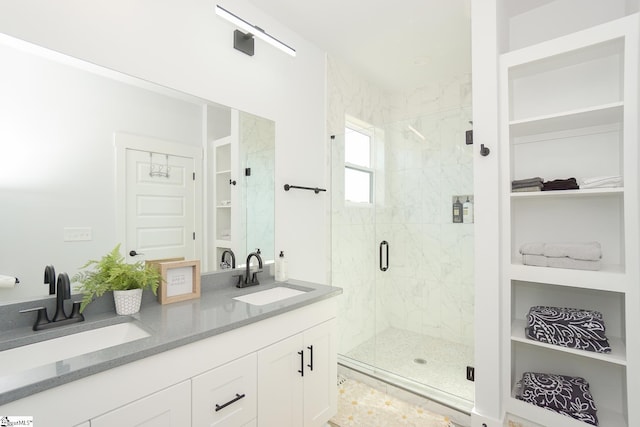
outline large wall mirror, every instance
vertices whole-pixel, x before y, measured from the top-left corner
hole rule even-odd
[[[0,288],[0,304],[44,297],[49,289],[43,283],[44,266],[52,264],[60,272],[75,273],[87,260],[99,258],[117,244],[130,261],[179,257],[201,259],[203,271],[219,270],[221,253],[228,248],[234,251],[238,265],[243,264],[247,254],[259,248],[265,262],[274,258],[274,178],[275,122],[96,66],[4,35],[0,35],[0,228],[0,275],[17,276],[21,281],[14,288]]]

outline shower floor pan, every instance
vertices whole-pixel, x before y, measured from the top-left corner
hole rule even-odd
[[[345,354],[342,360],[347,362],[351,360],[374,376],[379,376],[383,380],[418,393],[428,398],[454,407],[465,412],[472,408],[474,400],[474,383],[466,379],[466,366],[473,366],[473,347],[405,330],[389,328]]]

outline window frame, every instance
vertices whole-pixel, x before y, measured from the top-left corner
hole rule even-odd
[[[369,178],[369,201],[365,202],[351,201],[346,198],[346,173],[344,174],[345,196],[344,201],[346,205],[361,207],[372,207],[375,203],[375,193],[374,189],[376,172],[374,163],[375,155],[375,129],[370,125],[362,121],[352,117],[347,116],[345,119],[345,158],[346,156],[346,135],[350,132],[357,132],[367,136],[369,140],[369,167],[364,166],[348,162],[343,158],[344,168],[344,172],[348,169],[368,174]]]

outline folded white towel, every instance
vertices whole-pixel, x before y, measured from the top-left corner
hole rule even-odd
[[[547,257],[548,267],[559,268],[586,270],[596,271],[601,269],[601,260],[584,260],[568,258],[555,258]]]
[[[582,184],[591,184],[603,182],[612,182],[621,181],[622,177],[619,175],[612,175],[610,176],[600,176],[584,178],[581,181]]]
[[[520,254],[527,255],[543,255],[544,251],[545,243],[539,242],[535,242],[531,243],[525,243],[521,246],[519,250]]]
[[[597,177],[586,178],[582,179],[579,185],[581,189],[598,188],[609,188],[618,187],[622,186],[622,176],[601,176]]]
[[[523,257],[523,264],[526,265],[545,267],[549,266],[548,265],[547,261],[547,257],[546,257],[542,255],[530,255],[524,254]]]
[[[601,261],[578,260],[564,257],[565,258],[556,258],[539,255],[523,255],[523,264],[533,266],[559,268],[585,270],[596,271],[601,269]]]
[[[543,255],[550,257],[566,257],[578,260],[586,260],[595,261],[601,259],[602,255],[601,247],[599,242],[587,242],[585,243],[545,243],[544,246]]]

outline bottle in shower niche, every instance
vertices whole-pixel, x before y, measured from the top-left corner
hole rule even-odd
[[[466,200],[463,204],[463,223],[473,223],[474,221],[474,208],[473,204],[470,200],[469,196],[468,195]]]
[[[453,204],[452,209],[452,219],[453,223],[462,223],[463,221],[463,206],[461,202],[460,201],[458,196],[456,196],[456,200]]]
[[[275,280],[281,282],[288,280],[287,261],[282,250],[279,255],[275,262]]]

